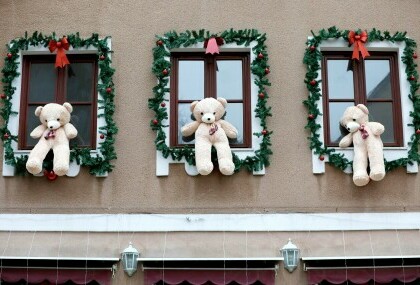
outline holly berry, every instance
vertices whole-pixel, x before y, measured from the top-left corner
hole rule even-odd
[[[157,42],[156,40],[156,45],[161,46],[163,45],[163,41],[162,40],[158,40]]]
[[[320,157],[319,155],[319,160],[322,161],[324,161],[325,157],[321,155]]]
[[[102,54],[100,57],[100,60],[104,60],[105,58],[104,54],[103,56]]]
[[[313,51],[317,48],[314,46],[310,46],[309,50],[310,48],[310,51]]]
[[[104,134],[100,134],[100,139],[104,139],[105,137],[105,135]]]
[[[261,131],[262,136],[263,135],[265,135],[269,132],[268,131],[264,129],[264,130]]]
[[[269,68],[265,68],[265,74],[269,74],[270,73],[270,69]]]
[[[156,119],[155,119],[151,122],[155,125],[158,125],[159,121]]]
[[[264,56],[261,52],[260,54],[259,52],[258,57],[260,59],[264,58]]]
[[[420,134],[420,129],[417,129],[416,132],[417,136],[418,135]]]
[[[413,75],[412,74],[409,78],[409,80],[414,81],[415,80],[415,76]]]
[[[313,120],[315,118],[314,114],[309,114],[308,117],[309,119]]]
[[[163,102],[159,105],[163,108],[167,105],[165,104],[167,103]]]
[[[265,95],[262,91],[261,93],[258,94],[258,97],[262,99],[264,99]]]
[[[162,74],[166,76],[168,74],[168,70],[166,69],[165,68],[162,72]]]
[[[55,180],[58,177],[53,170],[49,171],[45,170],[44,173],[44,177],[45,175],[47,179],[51,181]]]
[[[309,82],[311,86],[315,86],[317,82],[314,80],[312,80]]]
[[[7,97],[4,93],[0,95],[1,99],[6,99]]]
[[[5,140],[9,139],[10,135],[7,133],[5,133],[3,137],[5,138],[3,139],[7,139]]]
[[[110,87],[106,88],[106,92],[109,93],[113,92],[112,91],[112,89],[113,88]]]
[[[12,54],[11,53],[7,53],[7,56],[9,59],[12,58]]]
[[[414,59],[417,59],[418,57],[417,53],[414,53],[413,56]]]

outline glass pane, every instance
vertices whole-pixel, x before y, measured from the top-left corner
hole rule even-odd
[[[389,60],[366,60],[365,63],[366,85],[366,92],[368,99],[384,98],[388,99],[392,98],[391,89],[390,69],[390,65]]]
[[[354,102],[333,102],[329,103],[329,122],[330,138],[330,142],[332,143],[336,143],[338,144],[341,139],[346,135],[348,134],[348,131],[342,127],[341,128],[340,121],[340,120],[346,108],[350,106],[354,106]]]
[[[217,60],[217,97],[221,97],[227,99],[243,99],[242,80],[242,60]]]
[[[243,104],[241,103],[230,103],[227,105],[226,114],[224,118],[224,119],[230,123],[235,126],[238,131],[238,136],[236,140],[231,140],[231,145],[238,144],[242,144],[244,141],[244,135],[243,114]]]
[[[352,64],[350,60],[328,60],[327,65],[328,63],[327,71],[328,69],[328,95],[330,99],[354,99],[353,71],[350,65]]]
[[[193,144],[194,142],[195,141],[190,138],[186,138],[182,136],[181,132],[181,128],[188,123],[193,121],[192,114],[190,110],[190,103],[181,103],[183,104],[178,104],[178,144]]]
[[[94,65],[91,61],[90,63],[73,63],[68,66],[67,73],[67,101],[76,102],[92,102],[92,97],[94,82]]]
[[[385,143],[394,143],[394,127],[393,116],[392,103],[386,102],[377,102],[373,103],[371,102],[366,104],[369,110],[369,120],[373,122],[378,122],[384,125],[385,131],[381,136],[382,141]]]
[[[30,67],[29,76],[29,82],[28,99],[29,103],[40,102],[55,102],[55,91],[56,87],[57,73],[54,63],[31,63]]]
[[[37,143],[39,139],[34,139],[30,137],[30,133],[37,127],[42,124],[41,123],[39,117],[35,116],[35,111],[38,106],[28,106],[27,110],[26,123],[26,145],[29,146],[33,146]]]
[[[204,98],[204,61],[194,61],[180,60],[178,68],[178,100],[200,100]]]
[[[74,139],[70,140],[70,146],[91,146],[92,130],[92,111],[90,105],[73,105],[73,111],[71,114],[71,120],[70,122],[74,125],[78,132],[78,135]]]

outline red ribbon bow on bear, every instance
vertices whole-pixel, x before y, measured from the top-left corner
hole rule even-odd
[[[55,130],[51,130],[47,129],[46,132],[45,130],[43,135],[46,140],[50,139],[48,138],[53,138],[54,140],[55,136]]]
[[[369,134],[365,128],[365,126],[366,125],[362,124],[359,129],[359,130],[361,133],[363,139],[367,139],[365,138],[369,137]]]
[[[205,40],[204,43],[204,48],[206,48],[206,54],[208,53],[212,54],[216,53],[219,54],[219,46],[224,44],[224,42],[223,38],[219,37],[212,37],[210,38]]]
[[[65,53],[65,50],[69,50],[69,44],[67,38],[68,37],[63,36],[63,37],[60,41],[50,40],[48,47],[51,53],[57,50],[56,58],[55,67],[63,67],[68,64],[70,64],[70,63]]]
[[[366,31],[360,32],[362,33],[357,35],[355,31],[350,31],[348,36],[348,40],[351,46],[352,45],[354,44],[353,54],[352,55],[352,59],[356,59],[359,60],[359,50],[362,55],[363,59],[368,56],[370,56],[369,52],[367,50],[363,44],[367,42],[368,36]]]

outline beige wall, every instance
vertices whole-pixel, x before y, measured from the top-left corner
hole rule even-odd
[[[303,128],[306,123],[306,111],[302,103],[308,94],[304,85],[305,66],[301,63],[306,39],[310,32],[335,25],[341,29],[376,29],[394,31],[407,31],[409,36],[420,43],[419,15],[420,0],[402,1],[381,0],[373,1],[289,1],[285,0],[261,1],[149,1],[101,1],[97,0],[59,1],[12,1],[0,0],[0,54],[6,52],[5,44],[11,39],[36,30],[48,34],[54,31],[59,35],[79,31],[84,37],[96,32],[103,36],[112,35],[113,65],[117,69],[114,80],[117,94],[115,119],[120,130],[116,144],[118,157],[115,170],[106,179],[91,177],[85,169],[77,178],[60,178],[53,182],[33,177],[0,177],[0,211],[16,213],[147,213],[151,212],[172,213],[194,212],[201,213],[255,213],[297,211],[302,212],[420,211],[419,200],[420,175],[408,174],[402,169],[389,173],[383,181],[360,189],[353,186],[351,176],[329,166],[324,175],[313,175],[307,138],[308,134]],[[271,70],[270,104],[273,108],[273,117],[269,119],[269,126],[273,131],[273,155],[265,176],[255,177],[244,171],[231,177],[212,174],[206,177],[189,177],[180,165],[171,166],[169,177],[155,177],[155,147],[153,143],[155,135],[148,126],[153,114],[147,107],[147,99],[152,96],[151,90],[156,82],[151,70],[154,35],[171,30],[181,31],[204,28],[214,32],[232,28],[254,28],[266,33]]]

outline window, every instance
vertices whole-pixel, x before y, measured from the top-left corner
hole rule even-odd
[[[54,68],[55,59],[55,55],[29,55],[23,56],[23,68],[22,83],[21,104],[20,108],[19,149],[31,149],[39,141],[29,136],[30,132],[40,124],[39,118],[34,115],[35,109],[39,106],[54,102],[60,104],[67,102],[71,103],[73,107],[73,111],[71,115],[71,123],[78,129],[78,136],[70,141],[71,146],[86,147],[94,149],[96,146],[96,91],[98,67],[97,66],[97,56],[94,54],[87,54],[83,55],[68,55],[71,64],[61,68]]]
[[[322,67],[324,121],[325,130],[324,135],[324,139],[327,145],[336,147],[343,136],[347,135],[347,131],[341,127],[339,122],[342,115],[347,107],[359,104],[363,104],[367,106],[370,112],[369,116],[371,121],[376,121],[382,123],[385,127],[385,132],[381,137],[385,146],[403,146],[399,82],[398,61],[397,52],[370,52],[371,56],[359,61],[355,61],[351,59],[351,52],[324,52],[323,55]]]
[[[241,52],[231,53],[227,52],[216,55],[206,55],[202,52],[198,53],[183,53],[172,53],[171,98],[171,106],[175,106],[171,110],[171,121],[170,142],[171,146],[180,146],[193,143],[192,138],[183,138],[180,131],[181,127],[193,120],[190,109],[191,102],[208,97],[223,97],[229,102],[226,111],[225,119],[234,125],[238,130],[238,138],[230,143],[232,148],[247,147],[251,147],[251,122],[249,52]]]

